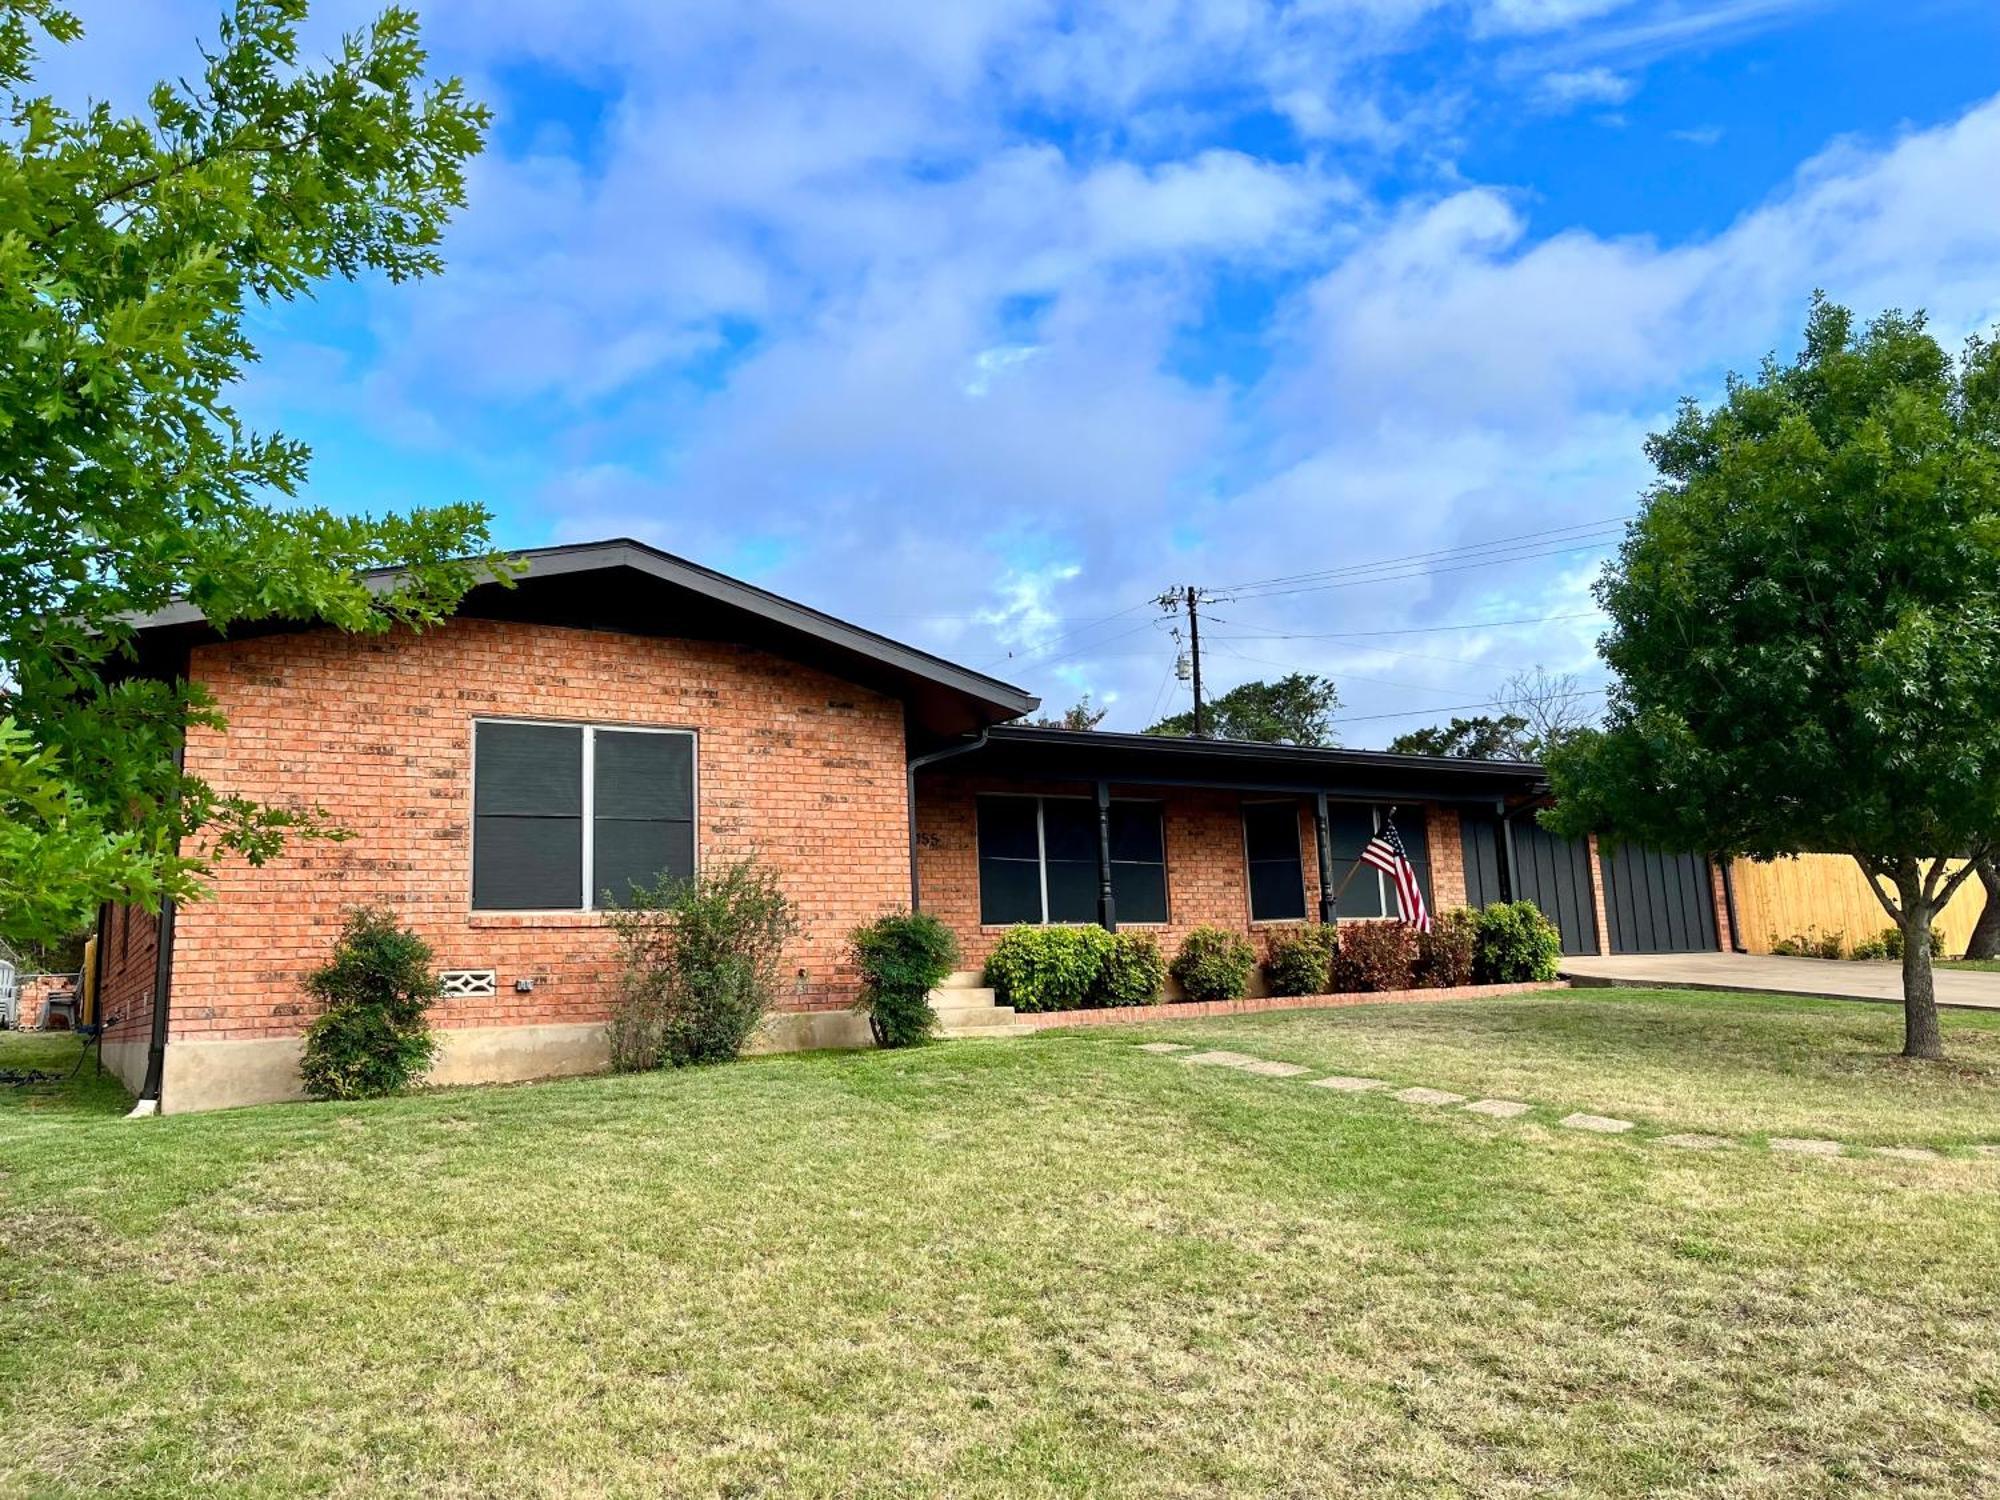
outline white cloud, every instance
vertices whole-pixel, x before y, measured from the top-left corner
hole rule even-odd
[[[1578,70],[1550,72],[1538,80],[1537,93],[1544,104],[1559,110],[1590,104],[1616,105],[1630,98],[1637,86],[1633,80],[1603,67],[1593,67]]]

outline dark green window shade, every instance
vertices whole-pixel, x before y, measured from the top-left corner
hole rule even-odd
[[[474,858],[472,904],[476,910],[577,909],[582,899],[582,769],[583,733],[580,727],[527,724],[481,723],[475,726]]]
[[[1372,867],[1358,863],[1361,850],[1375,833],[1375,809],[1369,805],[1334,803],[1328,807],[1335,887],[1338,892],[1337,915],[1341,917],[1377,917],[1386,915],[1380,874]]]
[[[981,797],[977,803],[977,829],[982,924],[1039,923],[1042,919],[1040,840],[1036,799],[1028,797]]]
[[[1119,923],[1165,923],[1168,919],[1166,868],[1161,806],[1156,802],[1111,802],[1109,812],[1112,888]]]
[[[1047,909],[1046,920],[1051,923],[1092,923],[1098,919],[1099,892],[1098,827],[1094,802],[1077,799],[1049,798],[1042,800],[1043,833],[1046,867]]]
[[[1295,921],[1304,919],[1306,907],[1304,890],[1298,808],[1294,802],[1245,804],[1243,812],[1251,919],[1257,921]]]
[[[619,905],[627,899],[634,886],[650,886],[664,874],[686,879],[694,874],[695,840],[694,834],[693,741],[689,735],[602,730],[593,733],[593,894],[598,905]]]

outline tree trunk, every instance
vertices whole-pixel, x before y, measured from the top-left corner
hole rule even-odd
[[[1991,854],[1975,860],[1975,867],[1985,894],[1984,906],[1969,939],[1965,957],[1985,959],[2000,958],[2000,863]]]
[[[1902,966],[1905,1018],[1904,1057],[1927,1060],[1943,1060],[1943,1049],[1936,1004],[1930,930],[1934,910],[1916,861],[1911,859],[1899,870],[1897,879],[1901,908],[1899,919],[1904,938]]]

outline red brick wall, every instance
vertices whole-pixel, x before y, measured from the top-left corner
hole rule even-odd
[[[98,960],[102,964],[98,1009],[104,1027],[103,1038],[106,1043],[145,1041],[150,1038],[157,952],[158,917],[134,905],[107,907]]]
[[[803,1009],[850,1003],[854,984],[843,954],[848,930],[908,899],[903,716],[899,702],[742,646],[460,618],[427,633],[355,639],[324,630],[201,647],[190,667],[228,717],[228,733],[191,732],[186,767],[221,790],[280,804],[316,804],[355,836],[346,843],[298,842],[261,870],[230,859],[218,871],[213,900],[182,906],[177,919],[172,1034],[216,1041],[297,1034],[311,1014],[300,978],[326,958],[346,906],[383,903],[432,943],[440,969],[496,969],[499,994],[442,1001],[434,1016],[445,1027],[601,1020],[615,968],[613,935],[600,914],[482,915],[470,911],[471,727],[476,715],[691,728],[697,732],[698,857],[705,862],[757,853],[776,866],[806,925],[785,956],[788,1004]],[[532,994],[514,992],[517,976],[536,980]]]
[[[1163,801],[1170,920],[1164,924],[1120,923],[1121,929],[1152,932],[1169,958],[1190,929],[1207,924],[1256,934],[1297,924],[1250,922],[1241,810],[1246,795],[1218,790],[1113,786],[1112,796]],[[982,791],[1092,796],[1095,787],[1086,783],[1024,782],[961,774],[920,775],[917,804],[922,907],[950,925],[960,941],[962,963],[969,968],[981,966],[1005,927],[980,924],[975,799]],[[1464,904],[1462,854],[1456,813],[1430,806],[1427,824],[1435,895],[1440,907]],[[1316,915],[1320,889],[1312,800],[1300,796],[1298,823],[1308,916]]]

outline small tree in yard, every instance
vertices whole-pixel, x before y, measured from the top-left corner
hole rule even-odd
[[[427,1013],[440,992],[431,949],[416,933],[400,926],[389,910],[361,907],[351,912],[329,963],[307,976],[306,988],[323,1007],[307,1031],[299,1072],[308,1093],[320,1099],[351,1099],[383,1096],[401,1091],[430,1067],[436,1048]]]
[[[775,1001],[782,948],[798,927],[795,911],[772,870],[753,858],[706,870],[690,880],[665,875],[651,887],[634,887],[625,905],[610,914],[623,959],[608,1032],[612,1065],[623,1072],[735,1059]]]
[[[2000,350],[1976,339],[1955,363],[1927,333],[1922,318],[1886,314],[1857,335],[1847,311],[1816,298],[1801,355],[1789,366],[1768,362],[1755,382],[1734,380],[1716,410],[1685,403],[1675,424],[1647,444],[1660,477],[1597,592],[1613,623],[1600,648],[1617,675],[1604,730],[1578,735],[1548,756],[1557,805],[1544,819],[1564,833],[1594,831],[1665,847],[1764,858],[1817,850],[1852,854],[1902,935],[1906,1057],[1934,1059],[1943,1054],[1932,976],[1932,920],[2000,836]]]
[[[298,56],[305,0],[236,0],[188,81],[156,86],[141,117],[121,117],[102,105],[74,115],[35,91],[36,48],[75,39],[78,21],[50,0],[0,0],[0,488],[0,926],[15,939],[67,936],[102,902],[195,898],[218,851],[266,860],[286,838],[334,832],[308,808],[268,805],[220,793],[179,769],[172,752],[188,724],[221,725],[199,687],[132,675],[133,616],[186,598],[218,628],[259,619],[314,619],[351,632],[434,623],[501,561],[467,557],[487,547],[487,513],[467,503],[374,518],[296,504],[310,456],[303,444],[244,426],[231,396],[255,357],[253,309],[299,297],[327,278],[377,274],[396,282],[438,271],[440,234],[464,195],[464,164],[480,147],[488,115],[451,79],[429,82],[413,15],[390,9],[317,63]],[[366,569],[400,567],[395,585],[370,587]]]

